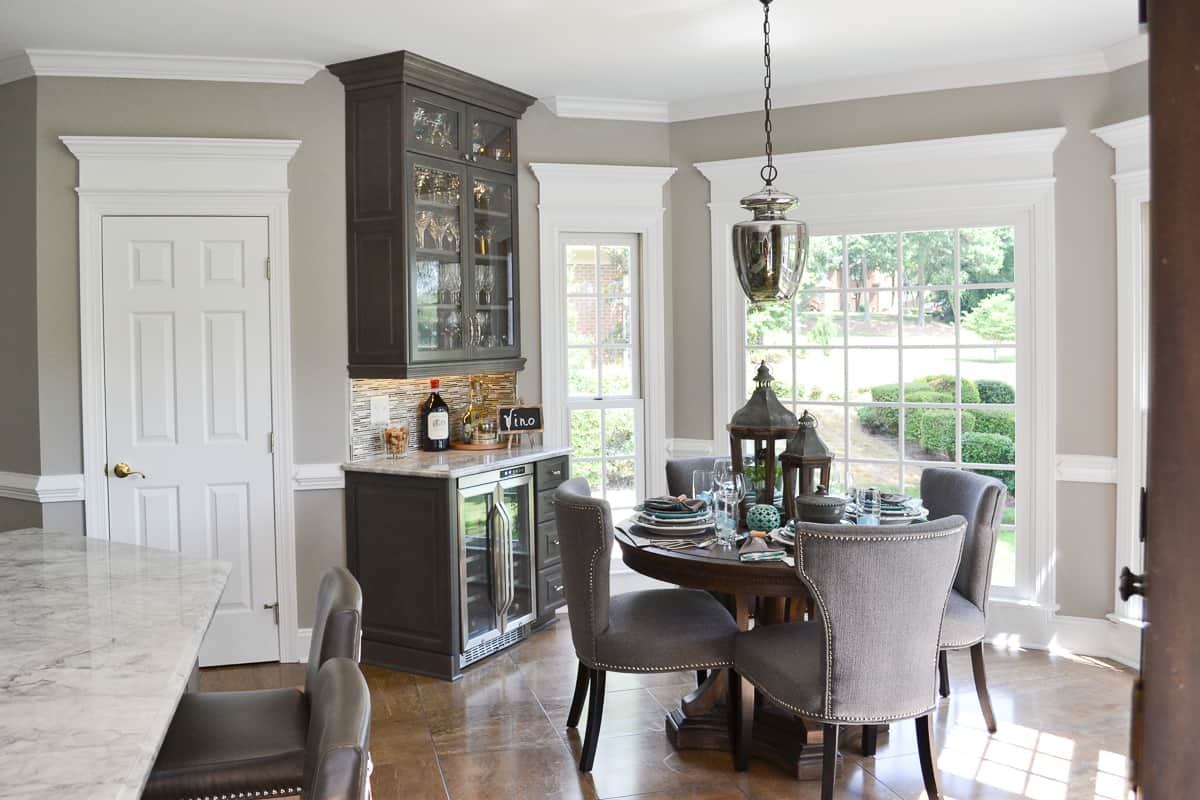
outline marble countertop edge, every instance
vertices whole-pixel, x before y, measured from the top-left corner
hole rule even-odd
[[[572,452],[572,447],[551,447],[538,445],[530,447],[518,447],[488,451],[453,450],[437,452],[411,451],[406,456],[394,459],[381,456],[345,462],[341,465],[343,471],[450,479],[464,477],[507,467],[567,455]]]

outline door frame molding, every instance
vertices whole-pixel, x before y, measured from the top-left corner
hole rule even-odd
[[[264,217],[268,231],[272,427],[274,432],[273,485],[277,586],[280,617],[279,635],[280,661],[297,660],[297,606],[293,482],[292,386],[288,204],[288,163],[300,145],[300,140],[62,136],[61,140],[79,162],[78,203],[81,400],[86,534],[93,537],[109,539],[108,501],[104,468],[108,460],[105,434],[104,359],[101,227],[104,216],[189,216]]]

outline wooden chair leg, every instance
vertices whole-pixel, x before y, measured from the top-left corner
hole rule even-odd
[[[835,770],[837,761],[839,725],[826,723],[823,727],[824,737],[823,748],[821,800],[833,800],[834,796]]]
[[[587,773],[591,771],[594,760],[602,718],[605,689],[606,671],[598,669],[591,670],[589,694],[588,717],[585,736],[580,757],[579,771]]]
[[[939,691],[940,696],[944,698],[949,697],[950,692],[947,657],[947,651],[940,649],[938,657]]]
[[[754,687],[750,682],[731,669],[729,670],[730,682],[729,692],[732,717],[731,724],[734,747],[734,764],[736,772],[746,771],[749,767],[753,743],[753,726],[756,704],[756,695]]]
[[[868,757],[875,756],[877,748],[877,739],[879,727],[875,725],[862,725],[862,754]]]
[[[991,733],[995,733],[997,728],[988,690],[983,655],[983,643],[975,643],[970,649],[975,687],[987,729]]]
[[[566,723],[568,728],[576,728],[583,710],[583,705],[588,689],[591,670],[580,661],[578,667],[577,678],[572,701]]]
[[[703,684],[707,677],[707,670],[696,670],[697,687]]]
[[[928,800],[940,800],[940,797],[932,752],[930,716],[925,715],[915,719],[917,737],[918,753],[926,794]]]

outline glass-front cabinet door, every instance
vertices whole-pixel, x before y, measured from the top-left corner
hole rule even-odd
[[[513,177],[473,168],[467,172],[470,184],[469,197],[472,224],[471,317],[469,322],[471,346],[476,358],[501,358],[518,354],[516,307],[518,290],[515,267],[516,239],[514,208],[515,184]]]
[[[460,161],[465,150],[464,125],[466,114],[466,105],[437,94],[410,87],[407,91],[406,142],[408,149]]]
[[[468,107],[468,152],[470,160],[480,166],[508,173],[515,173],[515,133],[513,120],[508,117],[473,107]]]
[[[465,238],[468,234],[464,222],[465,169],[436,159],[412,157],[409,171],[409,212],[412,235],[410,280],[411,308],[411,357],[413,361],[444,361],[463,357],[470,345],[470,303],[464,303],[469,289],[465,280],[462,259]]]
[[[496,487],[494,482],[480,486],[460,489],[458,505],[460,536],[460,573],[462,645],[465,651],[496,635],[496,617],[494,603],[496,583],[494,549],[497,545],[493,537],[493,510],[496,500]]]
[[[507,613],[508,630],[532,620],[535,616],[534,573],[534,523],[532,489],[532,476],[527,475],[503,481],[500,485],[500,490],[511,525],[509,533],[513,570],[512,600]]]

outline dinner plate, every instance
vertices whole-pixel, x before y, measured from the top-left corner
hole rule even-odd
[[[643,504],[639,504],[634,507],[634,511],[661,519],[679,519],[683,520],[694,519],[706,516],[710,514],[711,510],[706,508],[704,511],[694,512],[666,512],[650,510],[646,510]]]
[[[639,514],[633,519],[639,524],[648,524],[666,528],[674,528],[694,526],[699,524],[710,525],[714,524],[714,518],[710,515],[700,517],[691,519],[676,519],[664,520],[643,514]]]
[[[660,525],[638,521],[632,527],[654,534],[677,536],[697,535],[712,530],[713,526],[710,521],[696,524],[678,525]]]

